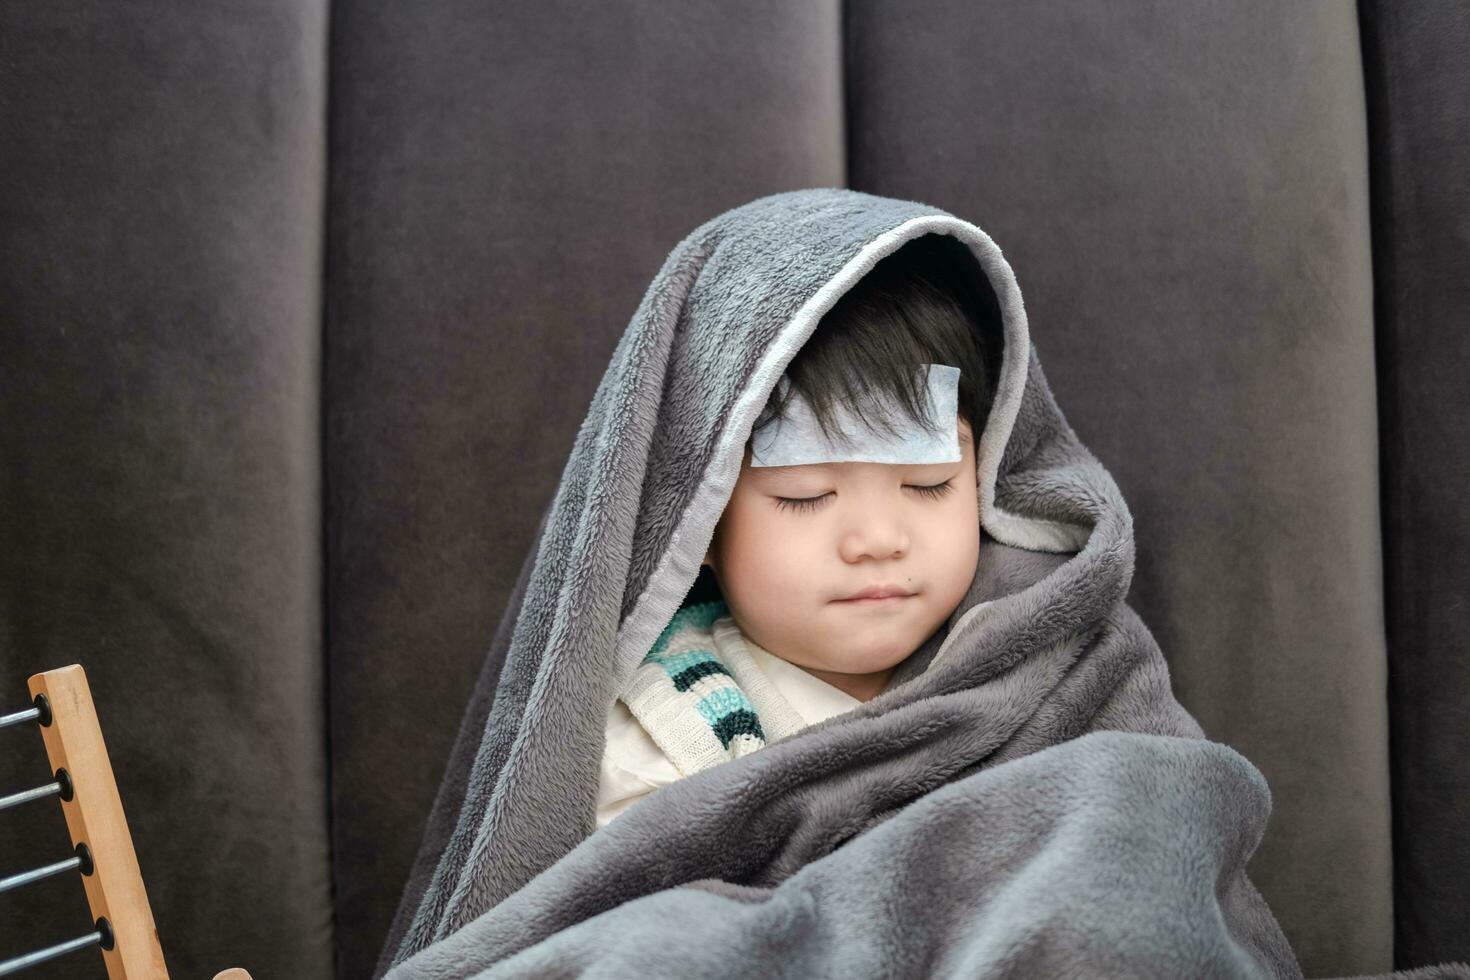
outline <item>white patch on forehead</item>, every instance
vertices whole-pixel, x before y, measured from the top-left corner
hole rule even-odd
[[[928,395],[930,418],[938,420],[937,432],[908,421],[894,396],[879,405],[896,424],[902,419],[906,422],[894,435],[872,429],[844,405],[833,405],[835,438],[829,438],[818,423],[812,407],[799,392],[792,393],[783,416],[760,429],[751,439],[751,467],[770,467],[842,462],[871,462],[897,464],[953,463],[962,460],[957,423],[959,367],[939,364],[925,364],[919,366],[919,392]],[[777,385],[780,396],[785,397],[791,383],[784,374]]]

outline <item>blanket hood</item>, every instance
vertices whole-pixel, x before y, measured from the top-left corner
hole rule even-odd
[[[779,378],[833,304],[882,258],[923,234],[950,235],[970,248],[1002,313],[1003,355],[990,412],[977,447],[977,484],[983,537],[975,583],[928,650],[909,659],[886,692],[850,713],[860,720],[900,711],[922,699],[974,686],[1013,655],[997,648],[988,661],[938,662],[947,647],[979,630],[986,613],[1010,602],[1016,623],[1037,581],[1049,577],[1051,593],[1071,597],[1053,624],[1055,639],[1096,629],[1101,615],[1122,603],[1133,571],[1132,519],[1110,475],[1079,441],[1058,408],[1042,373],[1015,274],[997,244],[976,225],[931,205],[832,187],[772,194],[723,213],[697,227],[673,248],[638,305],[597,388],[497,638],[507,651],[493,689],[475,692],[489,707],[482,720],[467,714],[450,770],[473,758],[468,774],[448,772],[377,973],[454,932],[510,895],[592,836],[603,719],[613,699],[686,597],[739,473],[745,442]],[[1169,696],[1166,674],[1161,688],[1169,720],[1153,728],[1196,736],[1200,729]],[[723,778],[717,768],[680,782]]]
[[[646,653],[699,574],[701,559],[738,478],[744,446],[761,411],[783,372],[838,299],[885,257],[917,237],[933,234],[952,236],[970,248],[1002,313],[1002,364],[987,421],[976,451],[980,523],[993,541],[1039,553],[1076,553],[1088,538],[1094,519],[1056,499],[1100,481],[1113,482],[1100,465],[1090,474],[1075,471],[1076,451],[1059,454],[1075,468],[1061,481],[1047,479],[1046,459],[1028,459],[1046,438],[1080,446],[1052,398],[1029,334],[1025,309],[1016,276],[996,243],[976,225],[931,206],[843,189],[813,189],[769,195],[718,216],[692,232],[670,255],[648,295],[656,302],[676,298],[682,305],[667,353],[648,348],[647,356],[664,360],[651,371],[665,380],[646,472],[654,484],[642,497],[619,630],[617,662],[620,675]],[[653,294],[661,283],[688,283],[669,297]],[[647,340],[629,332],[625,345]]]

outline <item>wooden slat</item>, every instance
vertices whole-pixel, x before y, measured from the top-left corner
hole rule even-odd
[[[93,919],[107,917],[116,936],[114,948],[102,952],[110,980],[168,980],[165,962],[85,672],[78,663],[33,675],[29,680],[30,695],[45,694],[53,714],[51,724],[40,728],[53,771],[65,767],[75,788],[72,799],[61,803],[73,844],[86,842],[96,864],[92,874],[81,876]]]

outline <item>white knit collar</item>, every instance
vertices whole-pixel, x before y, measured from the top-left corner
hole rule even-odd
[[[788,707],[799,715],[805,725],[812,725],[849,710],[863,702],[846,692],[811,674],[801,667],[771,653],[752,640],[735,626],[734,619],[727,615],[716,621],[715,638],[723,656],[732,644],[738,643],[770,679],[773,687]]]

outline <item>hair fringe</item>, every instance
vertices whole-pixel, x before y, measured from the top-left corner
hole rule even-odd
[[[946,364],[960,368],[958,411],[971,428],[972,442],[977,443],[984,430],[998,380],[1004,341],[999,303],[981,266],[966,244],[948,234],[930,233],[909,241],[883,259],[834,304],[786,369],[791,383],[784,395],[778,385],[755,423],[756,430],[784,417],[790,401],[798,391],[808,403],[828,439],[841,439],[833,410],[841,404],[872,430],[896,435],[904,422],[933,432],[947,421],[933,419],[927,387],[921,386],[917,368],[925,363]],[[891,408],[896,402],[901,418],[895,420]]]

